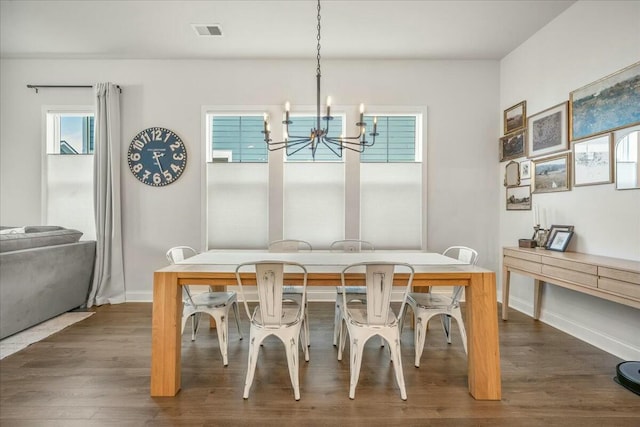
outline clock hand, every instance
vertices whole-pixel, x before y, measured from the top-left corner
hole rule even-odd
[[[164,173],[164,171],[161,165],[160,160],[159,158],[165,155],[163,154],[165,153],[159,153],[161,152],[154,151],[153,156],[154,159],[158,165],[161,173]]]

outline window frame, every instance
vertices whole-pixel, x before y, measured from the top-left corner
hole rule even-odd
[[[95,109],[91,106],[48,106],[43,108],[43,113],[44,117],[43,122],[44,127],[43,131],[43,135],[45,147],[44,152],[45,155],[93,155],[93,152],[72,153],[64,154],[60,153],[61,127],[60,120],[61,116],[76,117],[82,117],[93,116],[95,125]],[[94,139],[95,142],[95,134]]]
[[[243,109],[235,111],[230,111],[226,109],[220,110],[209,108],[204,111],[205,129],[205,133],[204,137],[205,143],[205,163],[269,163],[269,151],[266,147],[266,157],[265,161],[242,161],[234,162],[232,159],[232,150],[213,150],[212,128],[214,116],[221,117],[236,117],[240,116],[253,117],[263,117],[266,112],[247,109]],[[215,151],[225,155],[223,156],[219,156],[215,158],[224,158],[231,159],[231,161],[223,162],[216,162],[213,156]]]
[[[360,159],[360,163],[423,163],[423,119],[426,114],[422,111],[411,110],[403,111],[397,111],[387,112],[387,110],[379,109],[381,110],[374,110],[366,111],[364,115],[366,117],[392,117],[411,116],[415,117],[415,127],[414,150],[414,160],[412,161],[401,162],[395,161],[389,161],[389,156],[387,151],[386,161],[363,161],[361,155]],[[366,148],[364,152],[366,154]]]

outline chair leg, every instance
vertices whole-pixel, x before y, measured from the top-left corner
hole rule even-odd
[[[221,316],[213,316],[216,322],[216,326],[219,344],[220,351],[223,359],[223,366],[228,366],[228,324],[227,315]]]
[[[248,399],[249,395],[249,391],[253,381],[254,376],[257,363],[257,360],[261,343],[265,337],[261,334],[255,334],[253,327],[250,333],[250,340],[248,362],[248,367],[243,396],[244,399]]]
[[[240,327],[239,314],[238,305],[236,301],[235,300],[232,304],[235,319],[238,332],[241,341],[243,339],[243,335]]]
[[[403,373],[401,355],[401,350],[399,333],[399,329],[390,331],[390,336],[388,342],[390,349],[391,360],[393,364],[397,383],[399,387],[402,400],[407,400],[406,390]]]
[[[447,341],[450,345],[451,343],[451,316],[447,314],[444,314],[439,317],[441,317],[441,321]]]
[[[414,366],[419,368],[420,364],[420,360],[424,349],[426,339],[426,335],[428,319],[424,319],[416,313],[414,313],[415,321],[414,327],[415,345],[415,359]]]
[[[192,336],[191,340],[195,342],[196,335],[199,327],[200,313],[195,313],[192,317]]]
[[[337,347],[341,326],[342,315],[340,306],[338,302],[336,301],[334,312],[334,321],[333,342],[333,346]]]
[[[298,342],[298,338],[300,334],[298,330],[298,333],[293,334],[288,341],[284,343],[288,363],[288,367],[291,381],[294,391],[294,396],[295,400],[300,400],[299,381],[299,371]]]
[[[341,361],[342,359],[344,347],[346,343],[346,339],[348,335],[348,330],[346,324],[346,322],[341,318],[339,325],[340,325],[340,330],[338,340],[338,360]]]
[[[459,330],[465,354],[468,354],[467,343],[467,339],[465,327],[462,318],[461,310],[458,308],[453,311],[452,314],[458,325]]]
[[[355,390],[359,379],[359,375],[362,361],[363,347],[364,344],[361,345],[358,338],[350,338],[350,382],[349,399],[355,399]],[[350,337],[354,335],[350,333]]]

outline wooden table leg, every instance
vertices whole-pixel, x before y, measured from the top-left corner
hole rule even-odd
[[[181,377],[181,320],[182,312],[181,287],[178,283],[178,279],[175,273],[154,272],[153,311],[152,316],[151,380],[150,396],[175,396],[180,389]]]
[[[510,272],[507,267],[503,266],[502,283],[502,320],[508,320],[509,297],[510,285]]]
[[[538,320],[540,315],[540,311],[541,307],[540,308],[542,289],[542,281],[537,279],[534,279],[534,304],[533,319]]]
[[[468,349],[468,377],[470,394],[477,400],[501,400],[501,379],[498,328],[497,319],[496,286],[495,273],[472,273],[470,283],[466,290],[467,323]]]

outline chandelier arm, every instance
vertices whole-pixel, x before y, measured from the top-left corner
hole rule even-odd
[[[342,152],[343,148],[341,144],[337,144],[334,142],[329,141],[325,138],[324,137],[319,140],[324,144],[322,145],[324,145],[337,156],[341,158],[342,156]],[[340,147],[338,151],[335,150],[333,146],[335,146]]]
[[[308,147],[312,142],[312,140],[308,140],[307,143],[292,151],[289,150],[290,146],[288,145],[287,144],[286,150],[287,156],[293,155],[302,150]]]

